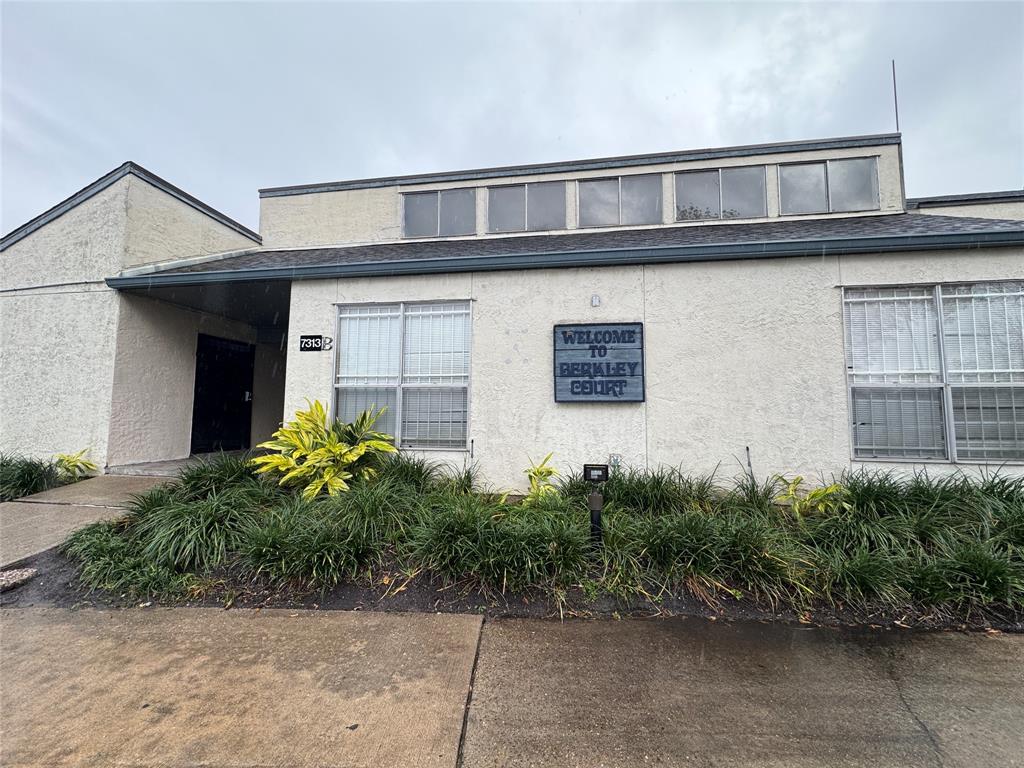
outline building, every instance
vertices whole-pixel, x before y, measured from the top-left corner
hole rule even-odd
[[[370,404],[389,406],[383,424],[403,448],[459,465],[474,461],[492,486],[520,487],[527,462],[554,450],[558,466],[606,462],[736,474],[750,464],[757,475],[782,472],[822,477],[851,467],[1024,472],[1024,191],[906,200],[898,133],[262,189],[259,236],[136,165],[126,164],[4,238],[0,247],[0,449],[40,454],[85,448],[105,467],[179,458],[194,452],[245,447],[260,441],[308,399],[319,398],[346,420]]]

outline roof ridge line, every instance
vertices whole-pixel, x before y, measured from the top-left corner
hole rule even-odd
[[[45,226],[111,186],[127,175],[132,175],[147,182],[151,185],[258,244],[262,243],[262,236],[133,161],[129,160],[93,181],[42,213],[31,219],[0,238],[0,252]]]

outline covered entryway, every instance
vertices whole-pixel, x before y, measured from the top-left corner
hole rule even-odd
[[[246,450],[270,438],[283,418],[290,284],[286,282],[251,283],[241,281],[195,285],[157,285],[120,290],[113,398],[107,466],[130,473],[139,464],[161,463],[214,452]]]

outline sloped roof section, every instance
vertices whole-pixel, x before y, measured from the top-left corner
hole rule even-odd
[[[256,249],[222,259],[107,279],[108,285],[119,288],[258,280],[284,280],[538,268],[594,266],[910,251],[979,247],[1024,246],[1024,222],[915,214],[891,215],[727,225],[683,226],[532,236],[512,236],[440,241],[422,241],[281,250]]]
[[[1024,189],[989,192],[910,198],[906,199],[907,209],[914,209],[955,205],[975,205],[999,203],[1013,203],[1024,202]]]
[[[12,231],[0,239],[0,251],[4,250],[112,185],[127,175],[131,175],[144,180],[155,187],[258,244],[263,241],[260,235],[132,161],[128,161],[96,180],[48,210]]]

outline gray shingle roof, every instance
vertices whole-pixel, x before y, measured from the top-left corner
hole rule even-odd
[[[520,236],[291,249],[256,249],[199,262],[136,270],[106,280],[109,286],[119,289],[234,282],[281,281],[350,277],[647,264],[920,251],[1012,246],[1024,249],[1024,222],[911,214],[728,225],[671,227],[532,236]]]
[[[321,247],[285,250],[256,250],[232,257],[166,270],[171,273],[190,273],[416,260],[445,259],[475,256],[506,256],[520,254],[544,254],[676,247],[721,246],[756,243],[829,241],[856,238],[910,238],[940,234],[967,234],[987,232],[1017,232],[1024,235],[1024,222],[956,217],[902,214],[898,215],[827,219],[780,221],[771,223],[672,227],[532,236],[495,237],[461,240],[402,242],[353,246]]]

